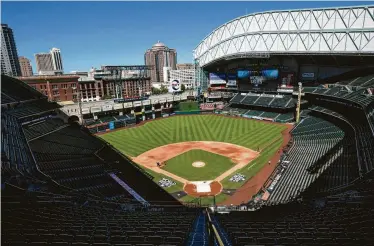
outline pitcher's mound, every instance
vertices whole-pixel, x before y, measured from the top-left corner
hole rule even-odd
[[[201,161],[195,161],[197,162],[193,162],[192,165],[193,166],[198,168],[206,166],[205,165],[205,163]]]

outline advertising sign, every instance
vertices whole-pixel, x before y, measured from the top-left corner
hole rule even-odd
[[[262,75],[268,79],[277,79],[279,75],[279,70],[277,69],[266,69],[262,71]]]
[[[178,92],[182,91],[181,90],[180,81],[176,79],[175,79],[171,81],[169,88],[169,93]]]
[[[250,74],[249,70],[238,70],[237,72],[237,76],[240,80],[241,79],[249,78],[249,74]]]
[[[132,108],[133,107],[133,103],[131,102],[125,102],[124,104],[123,102],[123,107],[126,108]]]
[[[91,107],[91,112],[93,113],[97,112],[101,112],[101,108],[99,107]]]
[[[142,102],[143,106],[148,105],[152,104],[151,103],[151,101],[149,100],[143,100]]]
[[[103,111],[109,111],[113,109],[113,106],[111,105],[103,105],[102,108]]]
[[[90,112],[90,108],[82,108],[82,114],[89,114]]]
[[[224,73],[209,73],[209,78],[210,84],[226,84],[226,74]]]
[[[302,73],[302,78],[314,78],[315,74],[314,76],[314,73]]]
[[[133,104],[134,107],[141,106],[142,105],[141,101],[134,101]]]
[[[115,125],[113,121],[111,122],[109,122],[109,129],[112,130],[115,128]]]
[[[113,105],[113,109],[122,109],[123,108],[123,104],[121,103],[119,104],[115,104]]]
[[[228,81],[226,85],[228,86],[226,87],[236,87],[237,85],[236,78],[236,74],[228,74]]]

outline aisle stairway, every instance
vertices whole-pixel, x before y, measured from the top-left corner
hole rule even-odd
[[[205,212],[201,212],[199,216],[197,218],[191,231],[186,245],[191,246],[201,246],[208,245],[208,233],[206,229],[206,217],[204,213]]]

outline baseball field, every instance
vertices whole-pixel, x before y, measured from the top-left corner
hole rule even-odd
[[[230,199],[232,195],[253,177],[265,166],[270,165],[269,161],[278,151],[284,142],[284,135],[289,127],[285,125],[241,118],[226,117],[217,115],[189,115],[187,116],[178,116],[150,121],[138,126],[119,130],[100,135],[99,136],[119,150],[152,175],[156,184],[163,178],[173,181],[173,185],[164,188],[171,194],[182,201],[189,201],[202,196],[216,196],[216,202],[220,203]],[[231,178],[239,173],[244,179],[234,182]]]

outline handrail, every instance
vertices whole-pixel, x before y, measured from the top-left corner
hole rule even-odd
[[[208,218],[209,225],[213,231],[214,235],[215,238],[217,239],[219,246],[224,246],[224,244],[216,228],[215,229],[215,225],[212,222],[208,209],[206,209],[206,211]]]

